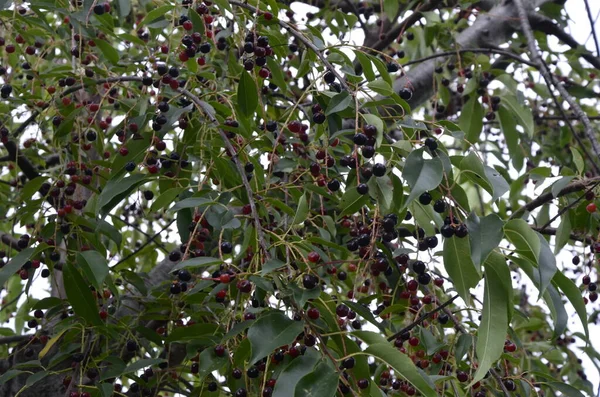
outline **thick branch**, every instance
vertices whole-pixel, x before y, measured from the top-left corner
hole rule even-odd
[[[469,48],[485,48],[496,47],[506,42],[518,26],[515,22],[517,15],[514,5],[510,2],[505,2],[492,8],[488,14],[480,14],[474,24],[459,34],[456,40],[456,44],[457,50]],[[418,68],[413,68],[403,77],[394,82],[394,91],[398,92],[401,88],[410,87],[413,91],[413,95],[409,102],[410,106],[414,109],[428,100],[433,94],[435,69],[441,61],[436,57],[420,64]]]
[[[539,207],[550,202],[556,198],[563,196],[567,194],[585,190],[594,185],[600,183],[600,177],[595,177],[593,178],[585,179],[574,182],[568,185],[564,188],[555,196],[550,191],[541,195],[524,205],[513,213],[509,219],[514,219],[526,211],[530,212]]]
[[[590,244],[596,241],[592,236],[588,235],[583,235],[575,233],[570,233],[570,239],[572,240],[585,242]],[[531,226],[532,229],[544,235],[555,236],[557,233],[558,229],[551,227],[543,227]]]

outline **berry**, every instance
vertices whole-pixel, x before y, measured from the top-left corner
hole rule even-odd
[[[592,213],[596,212],[597,208],[596,204],[594,203],[590,203],[586,206],[586,210],[588,213]]]
[[[428,192],[423,192],[419,197],[419,202],[423,205],[427,205],[431,203],[432,199],[432,197],[430,193]]]
[[[307,258],[310,262],[315,263],[319,262],[320,258],[320,256],[317,252],[313,251],[309,253]]]
[[[463,383],[468,381],[469,377],[469,376],[466,372],[462,371],[457,371],[456,375],[458,380],[458,381]]]
[[[352,369],[355,365],[355,359],[354,357],[350,357],[345,359],[342,361],[342,367],[346,369]]]
[[[437,141],[433,138],[430,137],[425,140],[425,144],[431,151],[435,151],[438,147],[438,145]]]
[[[376,177],[381,177],[385,175],[386,171],[386,167],[384,164],[380,163],[376,163],[373,167],[372,169],[373,173]]]
[[[446,204],[444,200],[443,199],[440,199],[436,200],[433,206],[434,211],[438,213],[444,213],[446,210]]]
[[[362,133],[358,133],[354,135],[353,140],[354,144],[359,145],[357,146],[362,146],[366,144],[368,139],[367,136]]]
[[[310,308],[307,312],[307,314],[310,319],[315,320],[319,319],[320,315],[320,313],[318,309],[313,307],[314,308]]]
[[[216,347],[215,345],[214,351],[217,356],[222,357],[225,355],[225,347],[222,345],[217,345]]]
[[[369,386],[369,380],[364,378],[359,380],[358,380],[357,384],[359,388],[363,389],[367,389]]]
[[[399,92],[399,96],[404,100],[409,100],[411,99],[413,94],[412,90],[406,87],[403,87]]]
[[[335,82],[336,76],[335,78],[335,74],[329,71],[327,72],[326,72],[323,78],[327,84],[331,84]]]
[[[314,289],[317,284],[318,280],[316,276],[308,274],[303,276],[303,284],[304,288],[309,289]]]
[[[369,189],[367,184],[362,183],[357,186],[357,192],[362,195],[364,195],[368,194],[369,190]]]
[[[222,242],[220,246],[222,254],[229,254],[231,253],[233,249],[233,245],[229,242]]]
[[[335,192],[339,190],[340,188],[340,183],[338,180],[334,179],[332,179],[332,180],[328,182],[327,186],[330,191]]]

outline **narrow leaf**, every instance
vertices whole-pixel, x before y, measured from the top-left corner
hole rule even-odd
[[[443,253],[444,264],[447,272],[452,280],[456,290],[465,302],[471,302],[470,289],[475,287],[481,278],[478,269],[473,262],[471,256],[469,240],[465,238],[452,237],[445,239]]]
[[[484,264],[485,274],[484,296],[481,322],[478,331],[476,349],[479,365],[470,385],[470,386],[482,379],[494,363],[499,359],[502,354],[506,337],[509,320],[508,316],[509,310],[508,306],[512,304],[512,283],[509,269],[502,255],[493,253]]]
[[[293,225],[299,224],[303,222],[307,219],[307,216],[309,211],[309,207],[307,201],[306,193],[304,193],[300,198],[298,202],[298,206],[292,223]]]
[[[65,264],[62,269],[66,294],[71,305],[76,314],[77,314],[93,325],[101,325],[102,323],[100,317],[97,303],[89,288],[88,284],[74,266],[69,264]]]
[[[248,330],[248,335],[252,348],[252,356],[249,362],[252,364],[272,353],[276,348],[293,342],[298,335],[303,330],[304,326],[302,322],[290,320],[283,312],[277,311],[271,311],[257,320]]]
[[[491,214],[483,218],[479,218],[475,213],[471,213],[466,222],[469,233],[472,260],[476,266],[480,266],[485,261],[487,257],[499,244],[504,236],[503,229],[503,221],[495,214]]]
[[[258,105],[258,95],[255,82],[248,72],[242,71],[238,88],[237,94],[239,107],[242,114],[247,118],[253,115]]]

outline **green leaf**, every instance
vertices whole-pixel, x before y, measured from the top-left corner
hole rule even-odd
[[[168,211],[173,212],[180,210],[180,209],[200,207],[217,204],[214,200],[204,197],[188,197],[178,202],[172,207]]]
[[[205,267],[209,266],[224,263],[221,259],[210,257],[198,257],[194,258],[188,259],[177,264],[173,267],[172,271],[178,270],[184,268]]]
[[[547,305],[554,323],[554,338],[558,337],[566,330],[568,318],[561,296],[556,288],[551,283],[542,296]],[[534,264],[529,259],[522,257],[511,257],[511,260],[520,267],[538,289],[540,284],[539,273],[535,269]],[[577,288],[580,299],[581,295]]]
[[[372,64],[368,57],[363,53],[361,51],[355,50],[354,52],[362,68],[362,70],[364,74],[368,81],[372,81],[375,80],[376,76],[374,72],[373,71]]]
[[[509,269],[503,256],[494,252],[484,264],[484,295],[481,322],[478,329],[476,349],[479,365],[469,387],[484,377],[493,364],[499,359],[503,352],[509,321],[510,304],[512,306],[512,282]]]
[[[456,237],[446,238],[444,242],[443,256],[445,269],[452,280],[456,290],[465,302],[471,302],[470,288],[474,288],[481,279],[478,268],[474,263],[471,257],[471,252],[469,240],[465,238],[460,238]]]
[[[560,224],[557,230],[556,235],[554,253],[556,256],[568,242],[570,238],[570,236],[572,229],[570,217],[570,213],[567,213],[562,215]]]
[[[146,14],[142,21],[138,24],[138,29],[145,25],[149,24],[159,19],[164,19],[166,13],[172,10],[176,6],[172,5],[165,5],[152,10]]]
[[[384,0],[384,2],[383,2],[385,14],[388,18],[389,19],[393,21],[397,14],[400,6],[400,3],[396,0]]]
[[[504,136],[509,153],[513,159],[513,165],[515,165],[515,168],[519,169],[521,168],[516,166],[514,158],[516,157],[517,151],[521,150],[519,146],[519,133],[516,127],[516,123],[515,119],[509,111],[504,106],[500,106],[498,112],[498,117],[500,124],[500,126]]]
[[[332,97],[325,112],[326,116],[345,110],[351,105],[352,98],[346,90]]]
[[[121,374],[123,375],[139,371],[139,370],[144,369],[148,367],[155,366],[165,361],[164,359],[154,358],[148,359],[141,359],[132,363],[125,368]]]
[[[313,348],[308,348],[305,354],[294,359],[285,367],[277,378],[277,382],[273,391],[273,397],[291,397],[291,390],[295,390],[297,383],[306,375],[312,372],[314,367],[320,359],[320,354]]]
[[[275,258],[271,258],[266,262],[263,265],[261,269],[261,275],[265,275],[275,270],[284,266],[286,266],[285,262]]]
[[[199,323],[184,327],[180,327],[174,328],[165,341],[172,342],[200,339],[206,338],[206,336],[213,336],[219,328],[218,324],[203,323]]]
[[[506,106],[512,113],[512,115],[523,128],[530,139],[533,138],[534,133],[535,129],[535,125],[531,109],[523,105],[519,104],[516,96],[512,95],[506,95],[502,97],[502,105],[506,105]]]
[[[103,40],[96,39],[95,42],[97,47],[98,47],[109,62],[114,65],[118,64],[120,57],[118,52],[112,45],[107,42]]]
[[[237,95],[239,107],[242,114],[247,118],[253,115],[258,105],[258,93],[256,88],[256,84],[254,80],[247,71],[242,71],[238,88]]]
[[[560,382],[539,382],[546,385],[559,392],[563,395],[567,397],[585,397],[583,393],[582,393],[576,388],[568,384]]]
[[[120,18],[124,18],[130,14],[131,10],[131,0],[118,0],[118,8],[119,16]]]
[[[540,242],[540,249],[538,263],[538,269],[540,276],[540,284],[539,288],[540,292],[538,299],[542,296],[543,293],[550,283],[554,276],[558,271],[556,263],[556,259],[547,241],[541,234],[536,232],[537,235]]]
[[[252,348],[252,356],[249,362],[252,364],[272,353],[278,347],[292,343],[305,326],[302,322],[289,319],[283,312],[277,311],[271,311],[260,318],[252,325],[248,331],[248,335]]]
[[[308,211],[309,213],[309,208],[307,200],[306,193],[304,193],[300,198],[298,202],[298,204],[294,218],[292,222],[293,225],[299,224],[303,222],[307,219]]]
[[[554,198],[558,197],[559,193],[576,177],[574,176],[565,176],[553,183],[552,186],[551,191]]]
[[[499,244],[504,236],[503,229],[503,221],[495,214],[491,214],[483,218],[479,218],[475,213],[471,213],[466,222],[467,227],[469,231],[469,237],[471,249],[471,257],[475,266],[479,266],[485,261],[487,257]]]
[[[428,397],[437,397],[437,394],[429,379],[427,379],[423,373],[418,371],[417,368],[409,357],[398,350],[391,347],[389,343],[376,343],[368,346],[364,353],[370,355],[383,362],[390,367],[401,377],[410,382],[415,389],[423,396]]]
[[[8,262],[5,266],[0,269],[0,287],[2,287],[7,280],[12,276],[34,255],[35,249],[31,247],[20,252]]]
[[[529,259],[535,264],[537,264],[540,250],[540,241],[535,231],[533,231],[525,221],[521,219],[514,219],[507,222],[504,227],[504,232],[507,239],[515,246],[518,253]]]
[[[100,254],[99,252],[90,250],[78,253],[77,256],[77,263],[83,271],[87,278],[94,286],[96,290],[100,291],[106,277],[109,273],[109,268],[105,257]]]
[[[64,284],[67,297],[76,314],[80,316],[88,322],[94,325],[101,325],[102,323],[99,315],[99,311],[97,303],[88,285],[76,268],[72,265],[67,263],[63,265],[62,271],[64,280]]]
[[[492,196],[492,200],[495,201],[501,196],[509,190],[508,182],[494,169],[484,165],[477,155],[473,152],[470,152],[460,163],[459,168],[463,171],[461,175],[465,177],[475,184],[480,186],[488,192]]]
[[[130,195],[133,190],[147,181],[147,177],[142,174],[134,174],[124,178],[118,178],[109,180],[104,188],[98,197],[98,204],[96,208],[96,215],[106,216],[113,208],[125,198]]]
[[[472,144],[478,142],[480,133],[481,133],[483,126],[483,118],[484,116],[482,107],[478,100],[478,96],[472,95],[471,97],[463,107],[459,118],[458,123],[462,131],[465,132],[467,141]]]
[[[182,188],[171,188],[166,191],[156,198],[152,204],[150,208],[150,212],[156,212],[169,205],[173,203],[182,190],[185,190]]]
[[[585,171],[585,163],[583,158],[579,151],[576,148],[572,146],[569,148],[571,152],[573,161],[576,167],[578,172],[581,174]]]
[[[553,279],[553,283],[562,291],[574,308],[582,323],[586,337],[589,341],[588,318],[586,308],[580,291],[573,281],[566,276],[561,272],[556,272]]]
[[[392,87],[385,81],[381,79],[376,79],[376,80],[369,82],[367,85],[370,89],[381,95],[388,96],[392,95],[394,92]]]
[[[382,177],[371,178],[368,182],[369,190],[369,194],[377,201],[380,206],[380,210],[382,215],[386,215],[392,212],[394,203],[394,187],[390,178],[386,174]]]
[[[409,155],[406,160],[402,175],[407,182],[411,186],[411,191],[407,199],[404,204],[404,208],[413,200],[423,193],[437,188],[441,182],[443,177],[443,165],[441,160],[437,157],[430,159],[424,159],[423,156],[425,149],[421,149],[413,150]]]
[[[341,218],[341,216],[353,214],[361,209],[369,200],[369,195],[362,195],[358,192],[356,186],[346,190],[343,195],[339,206],[342,210],[339,215]]]
[[[30,180],[20,189],[20,197],[24,200],[30,200],[33,196],[41,187],[44,182],[46,182],[46,179],[42,177],[37,177]]]
[[[294,397],[331,397],[335,396],[339,380],[339,376],[337,373],[327,362],[321,361],[312,372],[302,377],[295,387]]]

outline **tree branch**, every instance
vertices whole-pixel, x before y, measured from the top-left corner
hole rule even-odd
[[[442,310],[451,304],[455,300],[459,297],[459,295],[455,295],[441,305],[430,311],[423,314],[415,320],[410,324],[387,338],[388,341],[392,341],[404,333],[408,332],[438,311]]]
[[[575,233],[570,233],[570,239],[572,240],[585,242],[590,244],[596,241],[592,236],[588,235],[583,235]],[[540,233],[540,234],[554,236],[556,235],[558,230],[552,227],[543,227],[531,226],[532,229]]]
[[[587,116],[576,101],[572,98],[563,85],[556,81],[539,53],[536,42],[529,20],[529,16],[522,0],[514,0],[514,4],[517,8],[522,31],[525,36],[533,60],[538,66],[538,70],[545,80],[551,94],[553,94],[551,87],[554,86],[579,118],[584,126],[585,133],[590,142],[597,159],[600,158],[600,146],[595,136],[595,132]],[[597,173],[600,173],[600,168],[592,158],[589,158]],[[555,99],[556,106],[564,113],[561,104]],[[569,124],[574,136],[579,140],[575,131],[571,124]],[[581,147],[586,151],[585,146],[579,141]]]
[[[596,32],[595,27],[595,22],[592,15],[591,8],[590,8],[588,0],[584,0],[585,7],[589,22],[590,22],[591,34],[594,41],[597,56],[600,57],[600,46]]]
[[[592,178],[584,179],[571,183],[564,188],[555,196],[550,191],[539,196],[521,207],[512,214],[509,219],[514,219],[518,216],[526,211],[530,212],[539,207],[550,202],[556,198],[572,193],[587,189],[592,186],[596,185],[600,183],[600,177],[594,177]]]
[[[552,35],[567,45],[574,49],[582,49],[579,43],[561,27],[556,24],[551,20],[541,15],[537,14],[531,20],[531,27],[536,30],[544,33],[548,35]],[[600,69],[600,59],[583,48],[582,57],[597,69]]]

